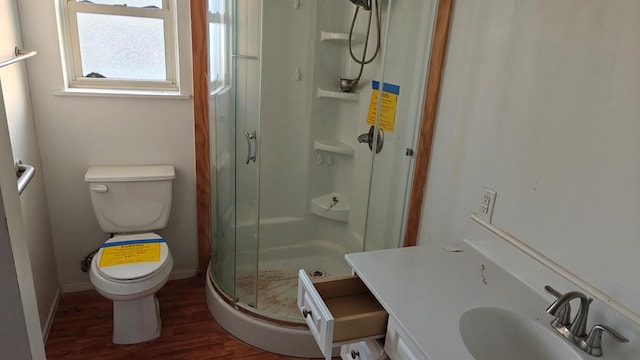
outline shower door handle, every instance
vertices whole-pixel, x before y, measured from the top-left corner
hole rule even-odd
[[[256,137],[256,132],[255,130],[251,132],[247,131],[244,133],[247,141],[247,149],[248,147],[247,155],[245,163],[248,164],[252,161],[255,163],[256,161],[256,152],[257,148]],[[251,140],[252,141],[253,141],[256,146],[252,148]]]
[[[15,168],[17,177],[17,183],[18,193],[20,196],[29,184],[35,174],[35,169],[32,165],[23,164],[21,160],[20,160],[15,164]]]

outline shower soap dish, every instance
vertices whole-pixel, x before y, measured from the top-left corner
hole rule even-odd
[[[322,30],[320,34],[320,41],[330,41],[345,42],[345,43],[349,41],[349,33],[334,32]],[[364,34],[352,34],[352,43],[364,43]]]
[[[329,193],[317,197],[311,200],[310,211],[313,214],[322,217],[337,221],[345,222],[349,222],[350,205],[343,194],[339,193]]]
[[[339,91],[338,89],[334,90],[330,90],[321,88],[317,88],[317,97],[320,98],[334,99],[346,101],[357,101],[360,99],[360,95],[357,93],[351,93]]]
[[[346,143],[336,140],[324,139],[319,140],[314,140],[314,150],[323,151],[340,154],[351,156],[354,154],[354,148]]]

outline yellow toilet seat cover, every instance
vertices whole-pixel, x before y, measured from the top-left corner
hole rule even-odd
[[[161,269],[166,262],[169,254],[169,250],[165,241],[160,235],[153,233],[117,235],[105,242],[96,255],[95,265],[97,266],[97,271],[104,277],[116,280],[130,280],[137,279],[149,276]]]

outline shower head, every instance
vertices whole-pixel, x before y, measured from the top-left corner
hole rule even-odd
[[[346,78],[340,78],[339,81],[339,87],[342,92],[348,93],[352,92],[357,88],[360,78],[360,76],[357,77],[352,79]]]
[[[365,10],[371,10],[371,0],[348,0],[351,2],[355,5]]]

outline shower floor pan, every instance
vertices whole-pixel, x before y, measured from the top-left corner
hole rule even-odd
[[[305,323],[296,305],[298,277],[298,269],[305,269],[312,279],[350,275],[351,269],[344,259],[345,250],[332,243],[323,241],[315,241],[307,244],[261,250],[258,269],[257,290],[257,303],[253,294],[255,286],[255,271],[249,271],[238,268],[238,296],[241,302],[253,308],[256,313],[266,317],[289,322]]]
[[[254,289],[255,272],[238,269],[238,296],[241,300],[236,304],[231,304],[209,279],[207,289],[207,303],[210,311],[219,324],[237,338],[261,349],[289,356],[302,357],[322,357],[318,347],[314,340],[296,306],[298,270],[305,269],[312,279],[348,275],[352,270],[344,260],[345,250],[329,241],[314,241],[307,244],[261,250],[258,275],[257,304],[251,302],[256,300],[251,293],[243,293],[243,289]],[[243,263],[240,257],[238,263]],[[246,304],[243,299],[248,299]]]

